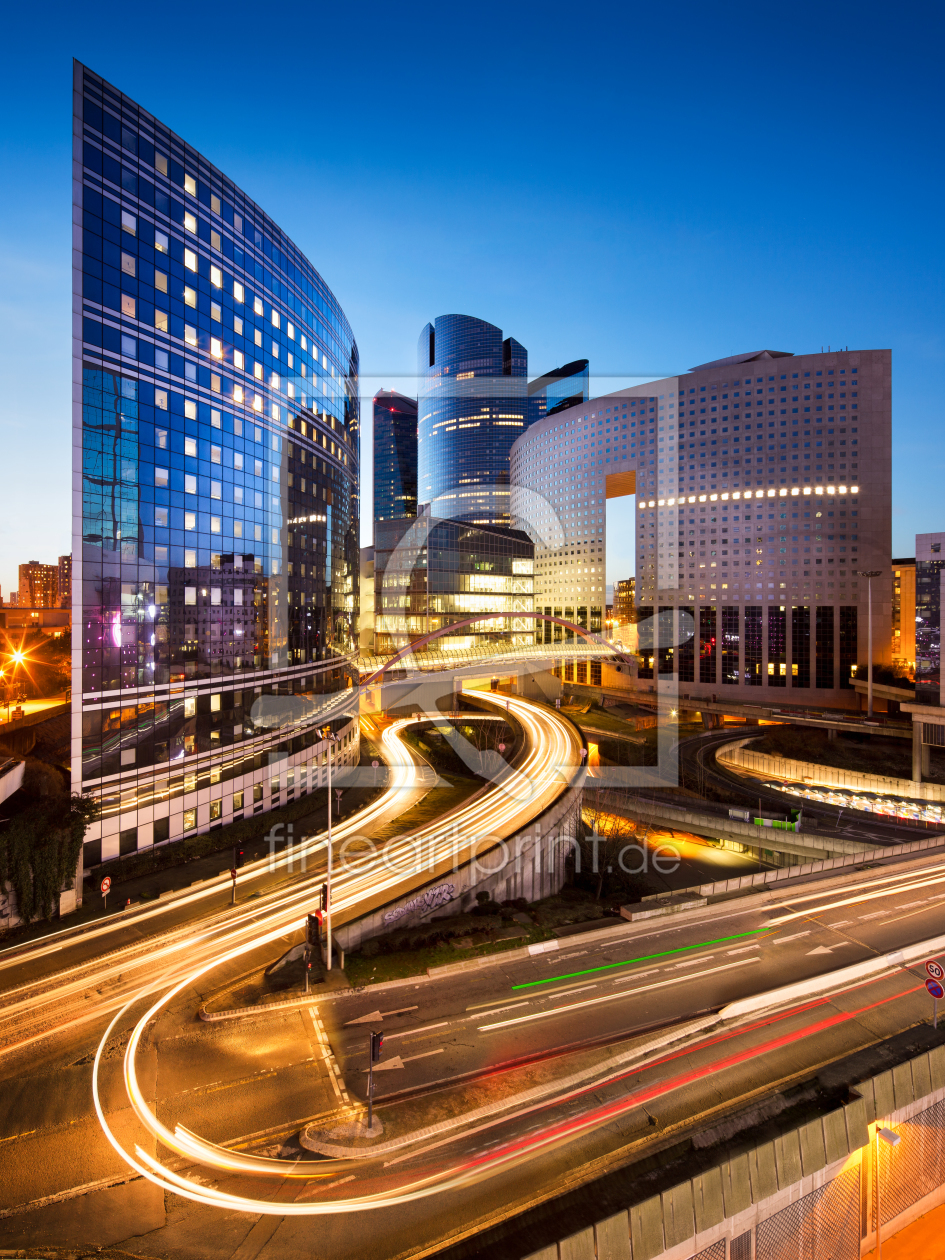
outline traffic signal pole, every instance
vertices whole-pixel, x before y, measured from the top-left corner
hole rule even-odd
[[[373,1126],[373,1076],[374,1054],[374,1032],[369,1033],[369,1070],[368,1093],[368,1131],[370,1132]]]
[[[332,968],[332,931],[331,908],[332,856],[332,789],[331,785],[332,751],[332,742],[330,737],[327,742],[327,776],[328,798],[327,833],[327,875],[326,879],[327,895],[326,915],[327,933],[327,957],[326,968],[329,972]]]

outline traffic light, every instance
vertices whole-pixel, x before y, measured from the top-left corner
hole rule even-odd
[[[307,940],[310,946],[316,946],[319,944],[321,932],[321,918],[319,912],[307,914]]]
[[[384,1038],[383,1034],[379,1032],[371,1032],[371,1062],[376,1063],[380,1060]]]
[[[236,846],[234,865],[236,869],[242,868],[244,864],[244,851],[242,847]]]
[[[322,913],[327,912],[328,908],[328,888],[327,883],[321,886],[320,895],[320,906]]]

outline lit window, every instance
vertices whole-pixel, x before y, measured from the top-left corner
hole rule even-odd
[[[210,532],[218,535],[221,531],[221,519],[218,517],[211,516],[210,521]]]
[[[233,290],[233,297],[235,302],[242,303],[244,300],[244,286],[239,281],[234,281]]]
[[[243,322],[241,318],[234,316],[234,331],[236,335],[242,336],[243,330]]]
[[[271,322],[274,327],[280,327],[280,315],[278,311],[274,308],[271,314]]]
[[[167,274],[161,271],[155,270],[155,288],[160,291],[167,293]]]
[[[261,525],[254,525],[254,541],[262,541],[262,529]]]
[[[292,323],[287,323],[287,334],[290,339],[295,340],[295,331],[294,327]]]
[[[197,346],[197,338],[196,329],[189,325],[185,325],[184,332],[184,338],[187,343],[188,344],[195,347]]]
[[[197,407],[196,402],[189,400],[185,400],[184,407],[185,417],[189,419],[197,419]]]
[[[136,272],[136,260],[134,256],[123,251],[121,257],[121,268],[122,272],[131,276],[135,276]]]
[[[184,557],[184,567],[194,569],[196,568],[196,550],[185,550]]]
[[[187,268],[193,271],[197,272],[197,256],[194,251],[185,248],[184,253],[184,263]]]
[[[209,809],[209,820],[212,822],[218,820],[222,817],[222,801],[216,800],[218,801],[211,801]]]
[[[221,249],[221,240],[220,233],[214,230],[211,230],[210,237],[211,248],[219,252]]]
[[[221,588],[210,587],[211,606],[220,606],[221,602]]]
[[[196,587],[187,585],[184,589],[184,602],[186,606],[196,606]],[[194,702],[185,700],[185,716],[188,716],[186,709],[187,704]]]
[[[254,393],[253,402],[253,410],[258,412],[262,410],[263,401],[260,395]]]
[[[184,451],[186,456],[196,457],[198,452],[196,439],[192,437],[185,437],[184,442]]]
[[[193,474],[185,474],[185,493],[196,495],[197,491],[197,477]]]
[[[168,430],[158,428],[155,431],[155,444],[160,449],[167,449]]]
[[[301,346],[303,351],[306,351],[308,348],[306,338],[304,334],[301,337]]]
[[[242,385],[233,385],[233,398],[235,403],[242,404],[244,400],[244,395]],[[238,421],[234,421],[235,425],[241,423]]]
[[[155,485],[159,487],[168,487],[168,470],[155,467]]]
[[[167,399],[167,392],[164,390],[155,390],[155,407],[162,410],[166,411],[168,406]]]
[[[169,251],[169,243],[167,234],[161,231],[155,231],[155,251],[167,254]]]
[[[184,520],[185,524],[185,531],[194,531],[196,528],[196,514],[193,512],[185,512]]]
[[[233,598],[234,606],[243,606],[243,590],[237,587],[233,592]]]
[[[242,522],[238,521],[234,521],[233,526],[233,531],[234,537],[238,538],[242,537]]]
[[[123,293],[121,301],[122,303],[122,314],[127,317],[134,318],[136,313],[136,302],[135,298]]]
[[[234,349],[234,366],[241,370],[244,368],[244,357],[243,352]]]
[[[184,298],[185,304],[193,308],[196,308],[196,294],[195,290],[189,287],[185,286],[184,291]]]
[[[122,209],[121,216],[121,222],[122,230],[133,236],[136,236],[136,216]]]
[[[210,497],[213,499],[222,499],[222,484],[218,481],[211,481],[210,486]]]
[[[210,277],[211,283],[216,287],[222,287],[222,273],[220,268],[212,265],[210,269]]]
[[[197,813],[196,809],[192,808],[183,810],[183,830],[186,832],[196,829],[197,823]]]
[[[194,196],[196,196],[196,183],[193,177],[185,174],[184,179],[184,183],[185,191]]]
[[[212,427],[219,429],[222,427],[221,412],[216,409],[211,409],[211,423]],[[219,448],[212,448],[212,451],[216,449]],[[218,459],[216,462],[220,462]]]
[[[211,319],[217,322],[222,322],[222,312],[220,304],[211,301],[211,308],[210,313]]]
[[[273,372],[271,373],[270,386],[273,388],[278,390],[280,387],[280,378],[278,373]]]
[[[211,338],[211,353],[214,357],[221,358],[222,356],[222,345],[220,340],[215,338]]]
[[[155,153],[155,169],[166,177],[168,173],[168,160],[166,156],[160,153]]]
[[[254,313],[258,315],[263,315],[263,304],[261,298],[257,297],[254,300]]]
[[[184,225],[186,230],[193,234],[197,234],[197,222],[196,217],[192,214],[185,212],[184,219]]]
[[[257,361],[254,365],[253,373],[255,378],[259,380],[263,380],[263,365]]]

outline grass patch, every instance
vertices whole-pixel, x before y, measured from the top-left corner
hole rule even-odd
[[[509,940],[485,942],[468,950],[459,951],[448,944],[365,957],[361,953],[345,956],[345,973],[352,985],[357,987],[415,976],[424,976],[428,968],[454,963],[519,948],[531,943],[552,938],[551,930],[535,926],[526,935]]]

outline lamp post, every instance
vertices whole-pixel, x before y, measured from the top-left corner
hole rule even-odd
[[[873,677],[872,666],[873,662],[872,607],[871,586],[872,578],[881,576],[882,570],[873,570],[871,571],[858,571],[859,575],[868,578],[868,705],[868,717],[873,718]]]
[[[876,1161],[875,1166],[877,1213],[877,1260],[881,1260],[881,1237],[882,1225],[880,1195],[880,1140],[893,1148],[899,1145],[901,1139],[897,1133],[889,1129],[877,1126],[876,1133]]]
[[[332,968],[331,890],[332,870],[332,808],[331,797],[332,793],[331,780],[332,756],[332,746],[337,740],[337,735],[327,726],[319,732],[322,738],[326,742],[328,803],[327,832],[326,916],[326,931],[327,953],[326,968],[329,972]]]

